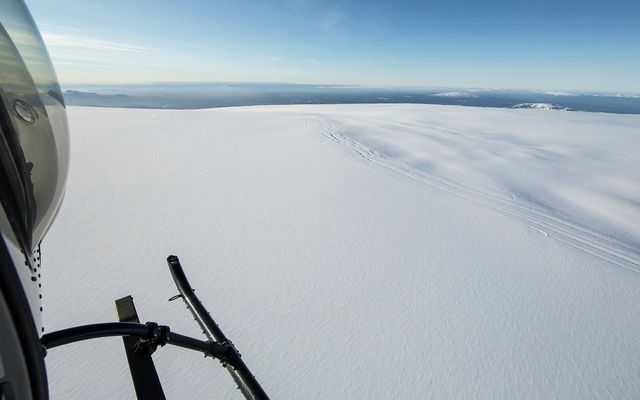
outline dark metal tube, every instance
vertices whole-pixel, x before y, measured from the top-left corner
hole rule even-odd
[[[212,342],[207,342],[196,339],[172,332],[169,332],[167,338],[167,344],[169,344],[188,349],[202,352],[206,355],[225,360],[229,352],[227,348],[216,343]]]
[[[118,336],[133,336],[147,339],[151,339],[151,333],[148,325],[136,323],[118,322],[111,323],[103,323],[80,326],[53,332],[43,335],[40,341],[45,348],[49,349],[76,342],[81,341],[98,338]],[[172,332],[167,332],[166,343],[172,345],[201,352],[209,356],[218,357],[224,353],[224,349],[214,343],[207,342],[196,339]]]
[[[147,337],[149,333],[149,328],[144,324],[120,322],[115,322],[111,323],[101,323],[74,327],[53,332],[43,335],[41,339],[42,345],[49,349],[60,346],[80,341],[97,338],[117,336],[128,336]]]
[[[211,348],[210,343],[199,340],[171,332],[168,333],[167,340],[167,344],[171,344],[175,346],[202,352],[211,354]]]
[[[198,299],[189,283],[177,256],[169,256],[167,260],[171,274],[178,290],[184,301],[205,334],[210,340],[216,342],[221,345],[229,344],[233,346],[215,322],[209,313]],[[242,360],[240,355],[235,348],[231,347],[233,350],[227,357],[226,367],[246,399],[255,400],[268,400],[268,397],[249,369]]]

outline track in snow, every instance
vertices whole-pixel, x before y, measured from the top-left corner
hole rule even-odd
[[[594,231],[525,205],[478,190],[426,172],[417,170],[403,163],[385,156],[345,135],[339,123],[326,119],[314,120],[307,120],[308,125],[317,128],[321,134],[368,161],[374,164],[393,171],[414,180],[457,197],[462,198],[511,216],[523,221],[528,227],[557,241],[625,269],[640,274],[640,252],[632,247]]]

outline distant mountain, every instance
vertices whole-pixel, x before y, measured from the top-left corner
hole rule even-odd
[[[633,94],[609,94],[550,92],[515,90],[447,88],[381,88],[356,86],[285,84],[207,83],[168,83],[129,85],[79,85],[64,92],[66,105],[74,106],[173,109],[194,109],[262,105],[311,104],[347,104],[392,103],[431,104],[524,109],[542,109],[635,114],[640,114],[640,97]]]

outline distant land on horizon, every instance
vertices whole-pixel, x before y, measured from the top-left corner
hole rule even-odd
[[[192,109],[260,105],[397,103],[456,105],[482,107],[544,109],[632,114],[640,114],[640,95],[625,93],[602,93],[550,91],[462,88],[381,88],[345,85],[266,83],[238,83],[176,82],[172,83],[138,84],[88,84],[68,85],[64,93],[66,105],[79,106],[167,109]]]

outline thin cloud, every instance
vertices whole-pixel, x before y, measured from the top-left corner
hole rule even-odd
[[[47,28],[51,28],[48,30],[60,30],[68,32],[72,32],[77,33],[86,34],[86,31],[85,31],[67,26],[63,26],[59,25],[44,23],[39,23],[38,26],[43,30],[47,30]]]
[[[332,65],[328,63],[316,59],[310,58],[304,59],[304,61],[305,63],[313,65],[317,67],[331,67]]]
[[[345,9],[337,5],[329,6],[324,1],[310,0],[288,0],[284,3],[286,8],[293,18],[327,32],[335,31],[347,22],[349,16]]]
[[[342,25],[347,19],[348,15],[342,10],[338,8],[333,8],[326,11],[320,15],[319,20],[319,24],[321,28],[326,31],[331,31],[335,30],[338,26]]]
[[[98,50],[107,50],[134,53],[141,53],[149,50],[148,48],[124,43],[104,40],[83,35],[63,34],[47,32],[43,32],[42,36],[47,46],[55,47],[81,49]]]
[[[53,63],[57,68],[62,66],[67,67],[88,67],[104,69],[107,68],[115,69],[119,69],[122,67],[118,65],[112,65],[104,63],[95,63],[83,61],[71,61],[64,60],[60,61],[54,61]]]

